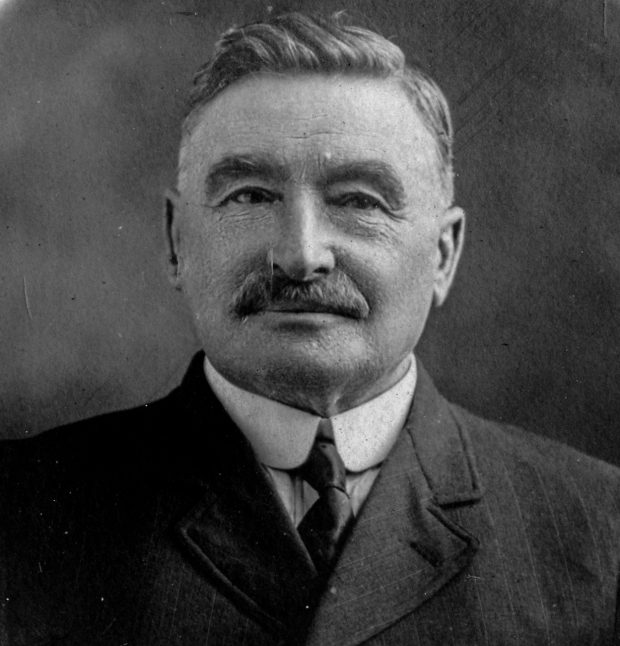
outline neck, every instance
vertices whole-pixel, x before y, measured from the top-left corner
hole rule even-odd
[[[331,417],[361,405],[387,391],[402,379],[409,369],[411,364],[411,355],[408,355],[390,371],[372,382],[363,386],[354,379],[346,383],[341,382],[336,386],[319,379],[314,380],[304,379],[302,383],[295,384],[289,383],[280,384],[278,379],[265,379],[249,384],[228,380],[241,388],[298,409],[303,410],[324,418]]]

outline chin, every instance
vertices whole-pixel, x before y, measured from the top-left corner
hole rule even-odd
[[[349,339],[348,342],[314,338],[296,342],[283,340],[279,343],[257,341],[236,345],[216,344],[210,353],[206,347],[207,355],[215,368],[230,381],[243,388],[279,401],[294,404],[302,393],[306,396],[319,396],[348,390],[354,382],[363,383],[373,379],[373,373],[381,370],[369,347],[358,339]]]

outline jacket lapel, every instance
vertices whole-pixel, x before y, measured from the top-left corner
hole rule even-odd
[[[447,404],[437,392],[425,371],[420,367],[414,402],[408,421],[396,445],[384,464],[332,575],[310,627],[306,644],[310,646],[350,646],[363,642],[411,612],[434,594],[470,562],[479,545],[477,539],[447,518],[441,506],[472,503],[481,497],[480,485],[465,431],[458,426]]]
[[[180,415],[187,432],[183,458],[179,460],[171,475],[199,493],[190,510],[177,525],[176,530],[181,546],[190,556],[196,567],[242,610],[271,630],[281,632],[302,614],[316,581],[316,570],[266,473],[256,460],[248,442],[230,419],[209,388],[203,373],[203,353],[194,360],[182,385],[175,394]]]
[[[199,504],[178,525],[181,541],[194,557],[196,562],[216,583],[224,593],[258,620],[275,631],[282,631],[298,618],[310,596],[316,576],[316,572],[307,552],[281,504],[276,492],[271,488],[259,466],[248,460],[239,460],[235,465],[223,466],[222,470]]]

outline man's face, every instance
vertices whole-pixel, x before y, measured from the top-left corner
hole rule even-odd
[[[204,108],[184,151],[179,191],[169,203],[169,241],[179,264],[174,265],[174,280],[187,296],[202,345],[212,364],[229,380],[249,390],[325,415],[358,404],[386,389],[401,376],[424,327],[433,296],[439,303],[445,297],[458,259],[462,213],[457,209],[447,209],[439,178],[437,154],[433,140],[403,92],[393,81],[310,74],[301,76],[258,76],[245,78],[226,89]]]

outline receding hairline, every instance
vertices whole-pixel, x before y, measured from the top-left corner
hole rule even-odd
[[[425,127],[434,138],[432,130],[425,121],[421,110],[412,102],[403,79],[398,74],[386,75],[375,75],[361,71],[353,70],[349,71],[293,70],[281,71],[262,70],[255,72],[249,73],[237,79],[202,103],[196,105],[186,116],[182,124],[182,137],[190,136],[197,124],[203,120],[204,113],[222,96],[228,93],[228,90],[235,89],[245,84],[264,79],[268,80],[272,79],[286,81],[292,81],[316,78],[322,78],[326,80],[341,81],[345,82],[350,79],[355,81],[383,83],[387,86],[391,85],[395,89],[399,90],[422,122]]]
[[[183,133],[179,153],[178,181],[184,173],[187,163],[186,154],[190,146],[190,141],[198,125],[205,120],[205,114],[221,96],[226,95],[228,90],[240,87],[244,84],[264,78],[281,80],[285,82],[289,80],[293,81],[304,78],[321,77],[327,80],[341,80],[353,79],[363,81],[382,83],[393,88],[401,93],[406,102],[437,148],[436,138],[420,109],[409,96],[406,85],[397,74],[385,75],[376,75],[353,71],[348,72],[336,71],[331,72],[302,70],[298,71],[294,70],[282,72],[274,72],[270,70],[261,70],[261,71],[245,75],[237,79],[201,105],[195,107],[183,123]],[[444,184],[444,165],[440,150],[436,149],[437,165],[442,185]]]
[[[440,87],[417,60],[408,58],[399,46],[376,31],[350,23],[345,12],[337,12],[329,16],[298,12],[268,16],[265,20],[231,28],[222,34],[216,44],[212,56],[196,73],[183,127],[179,164],[179,174],[183,172],[184,149],[193,130],[207,106],[228,88],[248,77],[264,74],[294,77],[313,74],[337,77],[354,77],[394,81],[403,90],[409,103],[435,142],[440,179],[449,202],[453,200],[453,166],[452,151],[453,129],[448,102]]]

